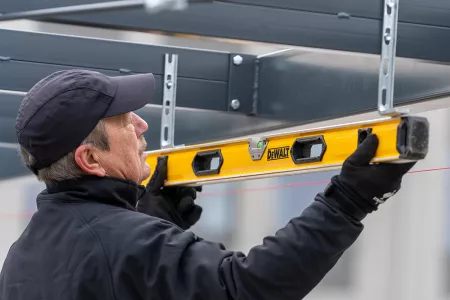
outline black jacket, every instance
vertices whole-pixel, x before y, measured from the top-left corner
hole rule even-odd
[[[5,300],[87,300],[94,299],[111,300],[115,299],[202,300],[248,299],[267,300],[299,300],[311,291],[335,264],[345,250],[355,241],[363,227],[361,223],[348,217],[328,203],[323,194],[319,194],[309,207],[298,217],[293,219],[273,236],[266,237],[261,245],[254,247],[245,257],[242,253],[225,250],[222,245],[203,240],[190,231],[183,231],[169,222],[137,212],[135,206],[142,189],[136,185],[124,181],[108,178],[87,177],[82,180],[65,182],[57,187],[45,189],[37,198],[37,210],[26,229],[9,251],[0,275],[0,299]],[[337,195],[330,192],[329,199],[336,200]]]

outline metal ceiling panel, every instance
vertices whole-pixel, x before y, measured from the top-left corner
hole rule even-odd
[[[258,116],[268,116],[301,123],[310,122],[331,118],[337,118],[356,113],[377,110],[378,94],[379,56],[355,55],[306,51],[290,50],[271,56],[260,58],[260,65],[258,97]],[[433,63],[417,60],[397,58],[396,62],[394,100],[394,105],[412,103],[444,96],[450,95],[450,65]]]
[[[254,72],[253,66],[254,56],[242,55],[243,59],[240,65],[233,63],[234,54],[229,52],[207,51],[186,48],[166,47],[116,41],[31,32],[4,30],[0,30],[0,40],[8,41],[0,44],[0,89],[19,91],[27,91],[39,80],[53,72],[66,69],[79,68],[95,70],[113,76],[147,72],[155,74],[157,88],[155,97],[148,102],[152,104],[162,104],[164,65],[164,53],[178,54],[178,70],[177,105],[181,107],[205,109],[249,114],[252,109],[252,95]],[[238,110],[232,109],[230,103],[235,99],[239,99],[241,104]]]
[[[89,13],[57,17],[47,20],[109,27],[164,31],[283,44],[376,54],[380,52],[382,0],[345,0],[335,1],[319,0],[315,1],[297,0],[230,0],[226,2],[217,2],[210,4],[193,5],[183,12],[163,12],[156,15],[148,15],[144,10],[134,9],[115,12]],[[403,57],[450,62],[450,2],[443,0],[405,0],[400,2],[399,15],[397,56]],[[11,11],[79,4],[75,0],[53,1],[37,1],[25,0],[18,2],[10,0],[0,5],[0,10]],[[95,3],[107,2],[106,0],[90,2]]]
[[[258,6],[263,6],[282,9],[303,11],[317,13],[330,14],[334,15],[343,14],[353,17],[373,19],[381,20],[383,11],[384,0],[340,0],[336,1],[322,0],[317,0],[313,1],[307,0],[223,0],[225,2]],[[450,27],[450,20],[448,16],[450,12],[450,2],[446,0],[401,0],[398,18],[400,22],[414,23],[417,24]]]
[[[109,40],[41,33],[0,29],[0,40],[5,42],[0,43],[0,56],[9,57],[14,60],[19,61],[71,66],[100,69],[104,70],[140,73],[150,72],[161,76],[164,72],[164,57],[166,53],[179,55],[178,77],[182,77],[218,81],[227,81],[229,76],[230,54],[226,52],[212,51],[204,51],[195,49],[159,46]]]
[[[321,0],[309,1],[311,0],[220,0],[219,2],[225,2],[231,4],[257,6],[272,8],[275,15],[279,9],[288,10],[294,10],[315,13],[338,15],[344,13],[352,17],[375,19],[381,20],[383,5],[384,0],[341,0],[337,1]],[[450,27],[450,19],[447,17],[450,12],[450,2],[445,0],[404,0],[400,3],[399,18],[400,22],[439,26]],[[119,1],[121,0],[23,0],[19,1],[15,0],[3,0],[0,6],[0,11],[5,12],[17,12],[21,11],[63,7],[73,5],[79,5]],[[121,13],[128,13],[124,9]]]
[[[215,81],[208,81],[185,78],[179,78],[177,89],[177,104],[181,107],[196,108],[216,110],[227,111],[228,107],[227,92],[228,86],[225,82]],[[33,63],[11,61],[5,62],[0,62],[0,89],[26,92],[41,79],[56,71],[64,70],[74,68],[70,66],[41,64],[42,63]],[[162,104],[162,88],[157,88],[155,92],[155,97],[149,99],[149,104]],[[119,72],[106,70],[87,68],[83,68],[101,72],[108,75],[113,76],[124,75]],[[163,76],[157,74],[155,77],[156,86],[161,87],[163,83]]]
[[[143,30],[151,30],[172,32],[273,43],[356,52],[379,54],[381,47],[381,21],[377,19],[354,17],[343,12],[338,14],[312,12],[296,10],[276,9],[269,7],[217,2],[212,4],[196,5],[184,11],[176,12],[165,12],[150,16],[141,10],[129,10],[121,12],[88,13],[81,15],[58,17],[49,20],[79,24]],[[450,62],[450,28],[417,24],[406,22],[398,22],[398,34],[397,55],[401,57],[438,61]],[[443,20],[445,15],[437,9],[425,20]]]
[[[202,132],[199,136],[193,131],[183,133],[183,143],[195,143],[207,139],[219,139],[229,135],[235,136],[244,132],[239,126],[258,124],[257,129],[269,129],[271,122],[254,118],[246,119],[245,114],[279,120],[279,124],[293,124],[310,122],[330,118],[337,118],[350,114],[376,109],[378,89],[379,56],[317,51],[290,50],[273,55],[264,56],[259,59],[259,73],[255,73],[254,56],[243,56],[242,63],[233,64],[234,53],[175,48],[180,53],[179,64],[184,64],[185,75],[190,77],[178,76],[177,103],[178,108],[188,108],[203,109],[199,111],[191,111],[181,110],[183,129],[193,128]],[[139,61],[155,62],[164,56],[155,46],[129,43],[36,33],[0,30],[0,37],[11,42],[0,44],[0,89],[20,91],[27,91],[35,82],[54,71],[67,68],[80,67],[86,68],[99,67],[99,71],[112,75],[119,75],[121,66],[128,68]],[[396,73],[395,103],[408,103],[448,93],[449,89],[450,66],[417,60],[397,58]],[[101,47],[120,50],[121,60],[114,60],[120,52],[107,51],[99,61],[93,60],[88,54]],[[214,115],[214,111],[230,111],[231,101],[238,98],[241,105],[236,111],[241,116],[235,116],[231,113]],[[157,97],[149,103],[158,105],[162,103],[162,76],[157,75]],[[61,49],[53,54],[45,52],[45,47],[40,45],[43,40],[49,49]],[[192,59],[198,62],[199,68],[196,72],[194,64],[183,62]],[[184,122],[190,118],[199,124],[192,126]],[[158,112],[151,110],[153,119],[161,117]],[[116,63],[122,61],[114,67],[108,67],[108,62]],[[223,132],[207,132],[212,127]],[[83,51],[71,50],[76,46]],[[172,47],[162,47],[171,52]],[[214,62],[213,56],[217,56],[218,62]],[[206,120],[212,124],[201,123]],[[246,132],[254,130],[250,127]],[[57,53],[64,52],[67,56]],[[181,56],[184,52],[190,54]],[[205,67],[202,62],[210,66]]]

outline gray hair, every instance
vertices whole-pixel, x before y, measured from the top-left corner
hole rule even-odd
[[[39,170],[37,176],[38,180],[43,182],[49,185],[53,185],[58,182],[63,180],[79,178],[85,174],[77,164],[74,157],[75,155],[75,149],[48,167]],[[104,151],[109,150],[109,144],[105,128],[105,121],[101,120],[87,137],[82,141],[81,145],[86,144],[90,144],[99,149]],[[20,145],[20,155],[23,162],[27,165],[33,165],[36,159],[24,148]]]

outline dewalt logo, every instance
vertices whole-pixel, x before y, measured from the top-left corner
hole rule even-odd
[[[288,146],[283,146],[285,147],[272,148],[268,149],[267,155],[267,159],[268,161],[273,160],[285,159],[289,158],[289,151],[290,147]]]

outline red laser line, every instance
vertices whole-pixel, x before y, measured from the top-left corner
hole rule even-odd
[[[270,186],[254,188],[236,190],[232,190],[221,192],[202,193],[198,194],[198,198],[218,196],[237,194],[242,194],[242,193],[262,191],[269,190],[274,190],[278,189],[294,187],[309,186],[323,184],[328,184],[331,180],[323,180],[319,181],[303,182],[297,183],[293,183],[274,186]],[[450,170],[450,167],[443,167],[439,168],[435,168],[416,170],[411,171],[406,174],[420,173],[438,171]]]

